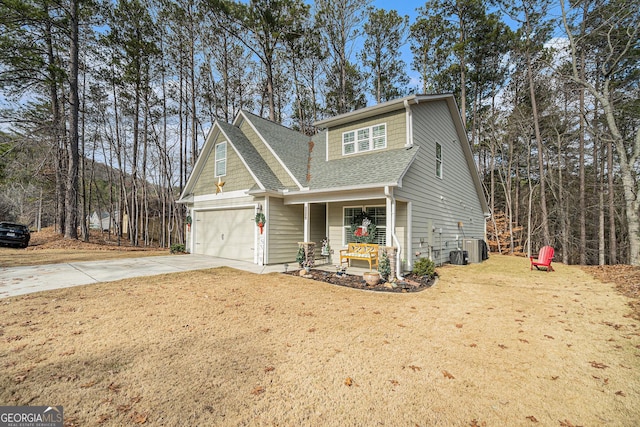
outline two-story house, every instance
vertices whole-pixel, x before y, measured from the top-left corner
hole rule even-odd
[[[323,130],[312,138],[244,111],[239,113],[232,124],[215,121],[179,200],[189,208],[187,248],[190,252],[248,261],[258,264],[293,263],[300,242],[315,242],[319,246],[325,237],[336,254],[354,238],[354,221],[362,219],[362,211],[375,226],[375,243],[397,247],[398,271],[410,270],[417,257],[430,257],[437,263],[448,261],[450,251],[460,248],[463,239],[484,239],[488,208],[462,122],[453,95],[412,95],[320,121],[314,124]]]

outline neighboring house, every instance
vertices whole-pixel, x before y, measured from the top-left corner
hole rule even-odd
[[[106,232],[111,231],[116,232],[118,227],[119,211],[114,211],[113,218],[109,212],[98,212],[94,211],[92,214],[87,217],[89,224],[89,228],[95,230],[100,230]],[[123,222],[126,226],[127,216],[126,213],[123,219]]]
[[[327,237],[337,263],[338,251],[354,239],[351,224],[363,210],[377,225],[376,243],[398,248],[398,258],[402,261],[397,270],[409,270],[418,257],[429,257],[439,264],[449,260],[449,252],[461,246],[462,239],[485,239],[485,218],[489,212],[472,154],[454,98],[448,95],[413,95],[316,122],[315,126],[323,130],[312,138],[244,111],[240,112],[232,124],[216,121],[212,127],[179,201],[187,206],[190,219],[187,236],[187,248],[190,252],[248,261],[259,264],[294,263],[299,242],[316,242],[318,250],[323,238]],[[255,220],[259,212],[266,218],[262,234]]]
[[[114,226],[111,216],[108,212],[98,212],[94,211],[89,217],[89,228],[91,229],[104,231],[108,231]]]

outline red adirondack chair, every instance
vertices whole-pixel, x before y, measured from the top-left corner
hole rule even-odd
[[[538,267],[546,267],[546,272],[555,271],[551,265],[554,255],[554,248],[550,246],[545,246],[540,249],[540,251],[537,255],[537,260],[535,256],[531,256],[530,259],[531,264],[529,269],[532,270],[534,266],[539,270],[541,269]]]

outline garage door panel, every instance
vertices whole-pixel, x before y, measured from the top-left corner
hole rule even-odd
[[[253,209],[233,209],[235,210],[206,211],[198,212],[196,222],[196,253],[226,258],[253,261],[254,257],[253,247],[254,243]]]

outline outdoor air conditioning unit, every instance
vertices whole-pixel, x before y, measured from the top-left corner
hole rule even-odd
[[[462,242],[462,249],[468,253],[468,263],[479,263],[483,261],[484,243],[483,239],[464,239]]]
[[[467,251],[465,251],[457,249],[457,250],[450,251],[449,256],[450,260],[450,264],[455,265],[466,265],[468,262],[468,256]]]

